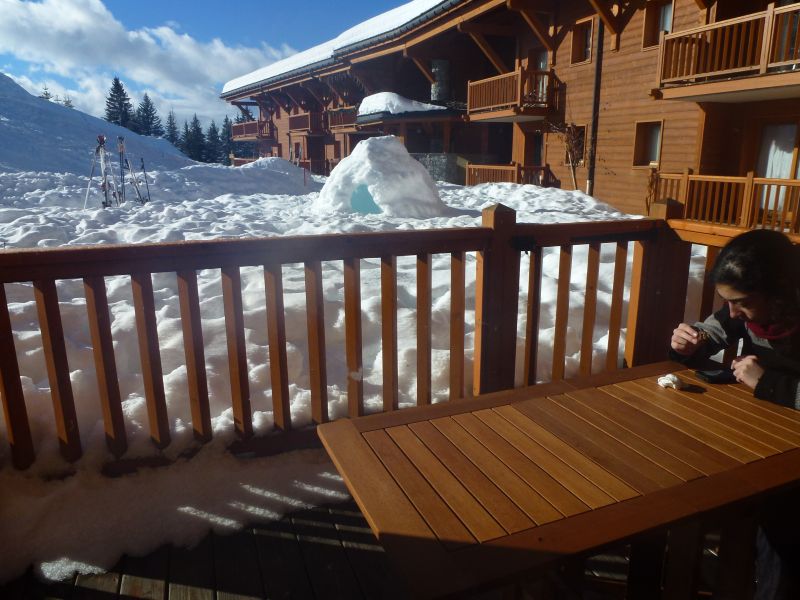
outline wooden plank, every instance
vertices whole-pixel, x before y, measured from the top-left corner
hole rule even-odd
[[[251,529],[245,529],[229,535],[212,534],[212,540],[214,559],[214,577],[217,600],[248,600],[265,597],[264,588],[259,569],[255,539]]]
[[[150,436],[157,447],[163,448],[170,444],[170,434],[163,380],[151,275],[150,273],[133,273],[131,277],[132,293],[136,319],[140,358],[150,430]]]
[[[521,451],[516,448],[483,422],[479,417],[479,413],[453,416],[453,419],[467,431],[510,469],[522,478],[527,484],[552,505],[555,510],[550,515],[546,515],[547,521],[536,519],[539,524],[561,517],[557,514],[568,516],[582,512],[588,509],[587,505],[581,501],[557,480],[533,462],[531,452],[537,448],[532,443],[527,451]]]
[[[560,251],[556,308],[552,363],[552,380],[556,381],[564,378],[566,339],[569,311],[569,297],[572,256],[572,246],[561,246]]]
[[[80,458],[82,454],[79,430],[70,378],[62,323],[59,308],[57,292],[54,280],[38,280],[33,283],[45,360],[53,405],[61,455],[68,461],[73,462]]]
[[[588,406],[565,394],[566,395],[552,397],[553,401],[583,419],[588,423],[601,430],[684,481],[690,480],[705,475],[701,471],[661,448],[650,441],[650,431],[646,428],[638,428],[632,429],[621,426],[615,419],[606,417],[594,411]]]
[[[119,592],[123,568],[126,560],[124,555],[113,568],[104,573],[84,575],[80,574],[76,575],[74,583],[74,588],[70,597],[74,600],[101,600],[110,596],[116,597]]]
[[[641,493],[648,493],[680,483],[680,479],[590,424],[579,419],[573,414],[551,401],[521,403],[515,408],[562,439],[568,444],[623,480]]]
[[[530,261],[528,287],[526,332],[525,339],[524,380],[525,384],[532,385],[536,383],[540,315],[541,293],[542,261],[542,248],[538,247],[530,251]]]
[[[464,252],[452,252],[451,256],[450,307],[450,349],[449,400],[463,398],[465,373],[464,368],[464,354],[465,310],[466,306],[465,297],[465,269],[466,257]]]
[[[438,538],[451,548],[474,542],[475,538],[436,492],[385,431],[372,431],[364,434],[364,438],[388,471]],[[364,513],[369,519],[372,515],[368,510]],[[380,529],[377,533],[381,540]],[[376,527],[371,523],[374,532]]]
[[[627,266],[627,242],[618,242],[616,246],[611,306],[609,318],[609,324],[608,345],[606,359],[606,370],[613,370],[618,368],[619,356],[619,336],[622,320],[622,309],[624,302],[624,289],[625,273]]]
[[[614,499],[546,448],[528,436],[494,410],[483,410],[474,413],[485,425],[524,455],[535,461],[536,466],[548,474],[588,507],[592,509],[612,503]]]
[[[667,544],[667,552],[664,562],[664,571],[662,600],[681,600],[688,598],[696,597],[699,578],[699,570],[703,547],[703,534],[700,519],[694,519],[685,523],[669,528]]]
[[[165,596],[167,589],[167,579],[169,567],[169,547],[165,545],[160,547],[154,552],[142,557],[126,556],[119,589],[120,596],[130,598],[140,598],[152,600],[162,600]]]
[[[231,391],[231,396],[235,428],[238,436],[245,439],[253,435],[248,372],[244,332],[240,270],[238,266],[222,268],[221,275],[226,331],[226,335]]]
[[[288,369],[286,350],[286,342],[285,319],[281,264],[269,264],[264,266],[269,353],[274,423],[277,428],[285,431],[292,428],[289,392]]]
[[[381,310],[383,389],[383,410],[387,412],[398,409],[399,388],[398,375],[397,317],[397,273],[396,256],[382,256],[381,261]]]
[[[312,419],[316,424],[328,422],[327,369],[325,351],[325,329],[321,266],[319,261],[306,262],[304,266],[309,356],[309,375],[311,398]]]
[[[280,520],[255,525],[253,530],[258,556],[258,562],[267,597],[272,598],[309,598],[313,596],[312,587],[291,517],[287,516]]]
[[[707,475],[717,473],[740,463],[736,460],[677,429],[624,402],[602,389],[574,392],[568,392],[569,396],[580,402],[597,413],[615,421],[619,425],[633,431],[646,431],[648,440]]]
[[[417,406],[431,404],[431,321],[432,299],[432,256],[428,254],[418,254],[416,260],[417,298],[416,302],[417,324],[416,348],[417,352]]]
[[[480,542],[499,537],[505,533],[503,529],[485,509],[421,441],[417,438],[408,426],[387,429],[386,432],[408,458],[412,464],[445,502],[476,539]],[[429,522],[434,516],[428,515]]]
[[[594,242],[589,245],[588,251],[585,295],[583,316],[580,365],[579,370],[581,375],[590,375],[592,370],[593,336],[596,316],[597,296],[597,287],[599,276],[600,243]]]
[[[360,270],[360,259],[345,259],[344,264],[345,329],[346,358],[348,373],[347,381],[348,413],[349,417],[355,417],[363,414],[363,370],[362,347]]]
[[[719,568],[715,593],[719,598],[729,598],[733,600],[744,600],[754,597],[755,578],[754,567],[756,563],[756,532],[758,525],[757,520],[753,517],[744,517],[725,524],[720,532],[719,559]]]
[[[0,396],[2,400],[8,441],[10,446],[12,463],[16,469],[25,469],[33,463],[35,456],[33,444],[21,382],[12,328],[4,285],[0,284]]]
[[[420,422],[411,425],[410,429],[453,474],[467,491],[473,494],[484,508],[503,528],[508,533],[519,531],[536,524],[490,479],[490,473],[480,465],[470,460],[463,452],[461,448],[453,443],[430,422]],[[453,426],[455,426],[451,420],[444,420]]]
[[[170,551],[169,562],[169,577],[168,600],[214,600],[214,578],[213,549],[211,535],[207,535],[196,545],[190,548],[172,547]]]
[[[187,380],[192,419],[192,425],[195,439],[202,442],[208,442],[212,437],[212,430],[210,416],[207,376],[205,364],[205,357],[196,270],[177,272],[178,289],[187,373]]]
[[[639,495],[637,491],[618,477],[605,469],[540,425],[519,411],[516,406],[501,406],[495,411],[513,424],[540,445],[544,447],[609,495],[619,501],[629,499]]]
[[[685,414],[679,415],[661,406],[661,402],[650,402],[644,395],[644,390],[627,382],[609,386],[606,391],[621,400],[641,411],[664,422],[673,427],[680,430],[701,442],[718,450],[740,462],[750,462],[759,458],[758,455],[728,440],[718,431],[713,431],[697,423]]]

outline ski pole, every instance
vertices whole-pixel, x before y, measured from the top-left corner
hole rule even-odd
[[[124,168],[124,153],[125,149],[123,136],[118,136],[118,150],[119,154],[120,174],[121,193],[122,203],[125,199]],[[117,200],[119,205],[119,197]]]
[[[143,173],[146,186],[147,196],[148,203],[151,199],[149,189],[149,185],[147,175],[145,168],[143,157],[140,157],[142,171]]]

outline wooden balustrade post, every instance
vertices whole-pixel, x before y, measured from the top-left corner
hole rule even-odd
[[[512,247],[511,240],[516,222],[516,212],[500,203],[482,211],[482,226],[493,229],[493,236],[487,249],[478,253],[476,276],[475,333],[475,343],[473,373],[473,392],[477,395],[499,390],[513,388],[517,329],[517,313],[519,289],[519,252]]]
[[[744,186],[742,211],[739,217],[739,227],[751,228],[755,220],[754,178],[754,175],[753,171],[748,171]]]
[[[770,62],[772,47],[775,4],[774,2],[770,2],[767,6],[765,13],[761,52],[759,69],[759,73],[763,74],[767,72]]]
[[[625,349],[626,364],[630,367],[666,359],[672,330],[683,320],[686,300],[691,244],[684,242],[665,223],[654,231],[652,237],[635,243],[629,304],[627,334]],[[670,218],[668,211],[664,218]]]
[[[680,179],[679,195],[678,200],[684,208],[684,214],[680,216],[686,217],[688,208],[687,207],[689,188],[689,177],[692,173],[692,169],[687,169],[683,170],[681,181]],[[671,218],[680,218],[676,216]]]

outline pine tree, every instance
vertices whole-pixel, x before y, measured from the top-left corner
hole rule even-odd
[[[188,134],[186,137],[186,144],[183,150],[186,155],[193,160],[200,161],[204,161],[205,141],[205,137],[196,113],[188,127]]]
[[[136,110],[136,121],[139,129],[138,133],[149,136],[162,136],[164,133],[160,118],[154,105],[146,92]]]
[[[254,121],[255,118],[251,111],[249,107],[245,106],[239,106],[240,113],[235,117],[234,122],[238,124],[239,123]]]
[[[52,95],[49,90],[46,84],[43,86],[43,90],[39,97],[40,98],[50,101],[52,99]]]
[[[177,126],[174,111],[170,109],[167,119],[165,137],[170,143],[176,147],[180,148],[180,137]]]
[[[118,77],[114,77],[111,88],[107,97],[106,102],[105,120],[127,128],[132,118],[132,107],[131,100]]]
[[[68,108],[74,108],[74,105],[69,95],[65,95],[64,99],[63,100],[63,106],[67,107]]]
[[[205,152],[204,161],[210,163],[219,163],[223,162],[223,153],[222,142],[220,138],[219,131],[214,120],[212,120],[205,135]]]
[[[234,152],[234,148],[232,138],[232,122],[227,115],[224,118],[220,134],[223,159],[223,164],[227,165],[231,165],[230,154]]]
[[[188,156],[188,148],[190,141],[190,132],[188,124],[186,120],[184,120],[182,132],[178,140],[178,147],[182,152]]]

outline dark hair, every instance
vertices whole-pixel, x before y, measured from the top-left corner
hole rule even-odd
[[[727,285],[746,294],[761,293],[768,299],[772,313],[771,318],[777,321],[797,322],[800,318],[800,254],[794,244],[781,232],[770,230],[751,230],[732,239],[721,251],[710,274],[711,281],[715,284]]]

